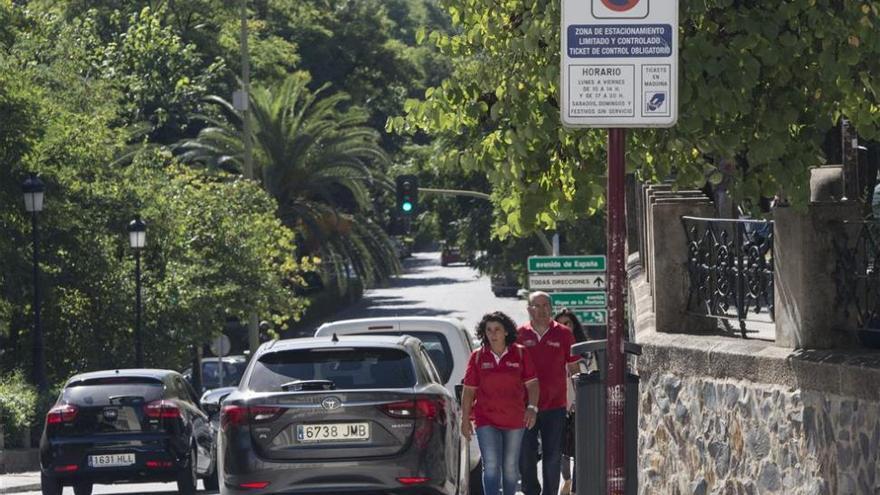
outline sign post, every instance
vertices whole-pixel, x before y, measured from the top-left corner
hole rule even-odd
[[[540,290],[549,292],[552,307],[557,311],[564,307],[573,311],[583,326],[605,326],[608,320],[607,305],[607,264],[606,255],[578,255],[574,256],[532,256],[528,258],[529,281],[528,285],[530,290]]]
[[[678,92],[678,0],[563,0],[561,44],[561,114],[563,126],[572,127],[600,127],[605,128],[628,127],[672,127],[677,120]]]
[[[606,444],[606,488],[609,495],[623,495],[627,482],[625,470],[624,427],[626,361],[623,343],[623,322],[625,271],[625,128],[670,127],[676,123],[678,112],[678,0],[562,0],[560,99],[560,113],[563,126],[608,128],[607,231],[608,266],[607,270],[608,312],[606,394],[607,427]]]

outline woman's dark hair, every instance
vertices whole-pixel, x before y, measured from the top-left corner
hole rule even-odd
[[[563,308],[554,316],[554,320],[558,321],[562,317],[567,317],[572,323],[572,327],[571,329],[574,335],[576,342],[584,342],[588,340],[585,332],[579,320],[573,311],[567,308]]]
[[[477,325],[475,333],[483,345],[488,345],[488,340],[486,334],[486,327],[489,322],[496,322],[501,324],[505,330],[505,344],[508,346],[514,343],[517,339],[517,327],[513,320],[507,315],[499,310],[494,312],[485,314]]]

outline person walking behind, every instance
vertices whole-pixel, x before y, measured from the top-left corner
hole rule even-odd
[[[567,384],[568,414],[566,420],[566,426],[563,438],[561,469],[563,484],[560,491],[560,495],[574,495],[576,491],[576,480],[573,472],[571,462],[574,457],[574,440],[575,436],[574,427],[574,402],[575,394],[571,379]],[[554,320],[572,330],[576,343],[587,341],[588,337],[575,313],[568,308],[564,308],[554,316]],[[580,373],[587,371],[587,362],[581,359],[578,363]],[[593,340],[592,336],[589,340]]]
[[[550,295],[544,292],[537,291],[529,294],[528,307],[530,322],[519,327],[517,342],[525,347],[535,363],[540,363],[537,372],[540,389],[536,427],[525,432],[520,457],[520,468],[522,479],[522,490],[525,495],[557,495],[559,487],[563,436],[566,422],[567,404],[567,385],[568,377],[579,370],[577,363],[579,357],[571,354],[574,337],[571,330],[552,319]],[[538,436],[540,434],[542,467],[543,491],[537,475],[538,451]]]
[[[484,315],[476,328],[476,334],[482,343],[481,347],[473,352],[468,362],[463,382],[461,431],[465,438],[470,439],[474,432],[471,420],[472,415],[476,424],[476,433],[483,464],[482,482],[484,494],[497,495],[501,487],[504,495],[515,495],[518,481],[518,464],[524,431],[535,426],[539,388],[535,368],[530,356],[523,347],[515,343],[517,336],[516,325],[510,317],[500,311]]]

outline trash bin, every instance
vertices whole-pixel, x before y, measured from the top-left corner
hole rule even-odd
[[[580,343],[572,346],[572,353],[584,355],[594,353],[599,371],[575,374],[576,404],[576,435],[575,468],[577,488],[577,493],[594,494],[606,494],[606,388],[605,384],[607,339]],[[625,470],[626,482],[624,494],[629,495],[636,495],[638,491],[638,425],[639,377],[628,365],[625,380],[626,388],[625,421]],[[623,350],[628,354],[641,355],[641,346],[625,341]]]

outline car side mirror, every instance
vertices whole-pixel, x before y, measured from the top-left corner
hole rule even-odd
[[[456,384],[454,388],[455,392],[456,399],[460,405],[463,392],[464,385],[460,383]]]

